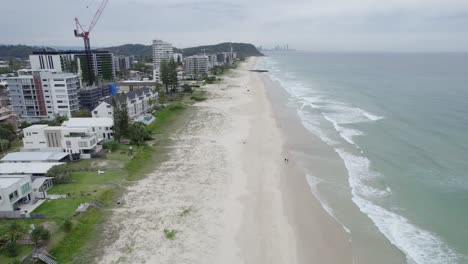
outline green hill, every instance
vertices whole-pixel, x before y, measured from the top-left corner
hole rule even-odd
[[[231,44],[234,52],[237,52],[239,57],[258,56],[264,56],[254,45],[245,43],[223,43],[215,45],[210,45],[180,49],[174,48],[174,51],[182,53],[186,56],[190,56],[195,54],[204,52],[209,53],[227,52],[231,50]],[[133,44],[126,44],[124,45],[98,49],[101,50],[106,50],[118,55],[130,55],[151,58],[152,56],[152,49],[151,45]],[[21,45],[0,45],[0,58],[27,58],[34,51],[39,51],[45,49],[52,50],[54,49],[49,48]]]
[[[227,52],[231,50],[231,44],[232,46],[232,50],[237,53],[239,57],[260,56],[264,56],[254,45],[245,43],[222,43],[215,45],[210,45],[188,48],[186,48],[181,50],[184,56],[189,56],[204,52],[209,53],[214,53]]]
[[[117,55],[128,55],[148,57],[152,57],[152,49],[151,45],[146,46],[139,44],[126,44],[119,46],[104,48],[101,50],[106,50],[111,52]],[[189,56],[204,52],[209,53],[214,53],[225,52],[230,51],[231,47],[231,43],[220,43],[222,44],[201,46],[181,49],[174,48],[174,52],[184,53],[184,56]],[[263,54],[257,50],[257,49],[254,45],[245,43],[232,43],[233,51],[237,52],[240,57],[257,56],[263,56]]]
[[[152,57],[152,48],[149,44],[148,46],[140,44],[126,44],[118,46],[103,48],[99,50],[105,50],[111,52],[115,55],[135,56]]]
[[[31,55],[33,51],[39,51],[45,49],[52,50],[52,49],[45,47],[28,46],[24,45],[0,45],[0,58],[6,59],[17,58],[25,59],[29,57],[30,53]]]

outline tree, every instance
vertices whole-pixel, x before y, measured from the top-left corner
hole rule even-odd
[[[70,170],[66,164],[62,164],[64,165],[58,165],[54,166],[48,170],[47,175],[47,176],[52,177],[54,178],[54,182],[59,183],[65,183],[69,181],[71,176]]]
[[[40,225],[38,226],[32,230],[31,235],[31,240],[35,243],[36,247],[38,245],[40,241],[45,241],[49,240],[50,236],[50,235],[49,231]]]
[[[180,65],[178,66],[182,65],[181,57],[179,54],[177,57],[177,65]]]
[[[170,79],[169,74],[169,67],[167,61],[164,59],[162,59],[160,65],[160,69],[159,74],[161,82],[165,85],[166,93],[167,95],[169,92]]]
[[[0,124],[0,139],[4,140],[13,141],[17,139],[16,131],[15,126],[11,123]],[[9,148],[9,143],[8,146]]]
[[[134,122],[136,123],[132,123],[129,127],[129,137],[131,141],[132,144],[136,145],[140,145],[144,144],[145,141],[151,139],[149,132],[147,131],[146,127],[143,123],[139,122]]]
[[[14,221],[9,224],[6,231],[6,237],[9,241],[6,248],[8,256],[12,257],[16,257],[19,253],[16,242],[22,235],[26,233],[26,229],[24,225],[18,223],[18,222]]]
[[[117,95],[112,98],[113,113],[114,125],[114,138],[119,141],[122,137],[127,135],[128,131],[128,127],[129,121],[127,105],[127,99],[125,95],[121,94],[122,95]]]
[[[175,89],[178,83],[177,70],[177,65],[173,58],[171,58],[168,64],[168,68],[169,74],[168,72],[169,84],[171,85],[172,91],[175,91]]]
[[[3,152],[9,149],[10,147],[10,142],[12,142],[6,139],[1,139],[0,142],[0,150]]]
[[[84,109],[82,110],[80,110],[72,113],[72,117],[92,117],[92,115],[91,111]]]

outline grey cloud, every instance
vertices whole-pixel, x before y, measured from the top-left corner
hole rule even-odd
[[[240,0],[236,1],[218,0],[111,0],[103,14],[91,37],[91,43],[95,46],[117,45],[125,43],[137,43],[150,44],[153,38],[161,38],[171,42],[180,47],[224,41],[238,41],[251,42],[258,45],[274,45],[278,43],[288,43],[297,48],[316,50],[457,50],[468,50],[467,24],[468,20],[468,0],[391,0],[387,1],[373,0]],[[2,38],[0,42],[12,44],[18,43],[42,45],[81,45],[81,40],[73,37],[73,18],[77,15],[84,24],[90,20],[101,0],[17,0],[2,2],[2,10],[0,34]]]

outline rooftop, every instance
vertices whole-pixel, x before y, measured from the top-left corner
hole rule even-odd
[[[15,152],[13,153],[9,153],[4,156],[1,160],[3,162],[28,161],[59,161],[64,158],[68,155],[68,153],[62,152]]]
[[[32,129],[36,130],[39,129],[43,129],[47,127],[48,127],[48,125],[36,124],[38,125],[33,125],[26,128],[24,128],[24,132],[25,131]]]
[[[17,176],[18,177],[14,177],[0,178],[0,188],[7,188],[23,179],[23,177]]]
[[[27,164],[27,166],[26,166],[22,163],[0,163],[0,174],[45,174],[51,168],[57,165],[61,165],[66,163],[54,162],[32,162]]]
[[[69,120],[64,122],[62,125],[64,127],[109,127],[113,126],[113,119],[111,118],[70,118]]]

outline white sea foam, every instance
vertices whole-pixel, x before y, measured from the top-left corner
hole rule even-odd
[[[335,129],[344,140],[350,144],[355,146],[360,149],[360,147],[353,141],[353,137],[357,136],[364,135],[364,133],[358,130],[350,128],[346,128],[342,126],[340,126],[337,122],[325,115],[323,115],[325,119],[331,123]]]
[[[318,185],[323,182],[322,181],[322,180],[318,178],[308,174],[307,173],[306,178],[312,193],[314,196],[320,203],[322,207],[333,219],[339,223],[348,234],[351,234],[351,232],[335,215],[331,207],[324,201],[320,195],[318,189]]]
[[[308,112],[300,109],[299,110],[298,108],[297,113],[301,121],[301,122],[306,129],[313,134],[319,137],[322,141],[331,146],[337,145],[338,143],[330,138],[320,127],[320,123],[312,118]]]
[[[368,159],[348,153],[341,149],[335,150],[344,161],[349,174],[349,183],[352,189],[353,201],[360,209],[363,212],[368,215],[380,231],[396,246],[406,254],[408,263],[416,263],[420,264],[424,263],[433,264],[457,263],[459,259],[458,255],[434,234],[422,229],[411,223],[404,217],[371,202],[372,198],[377,194],[372,186],[369,188],[365,181],[375,177],[375,173],[370,170]],[[391,193],[391,190],[387,189],[385,193]]]

